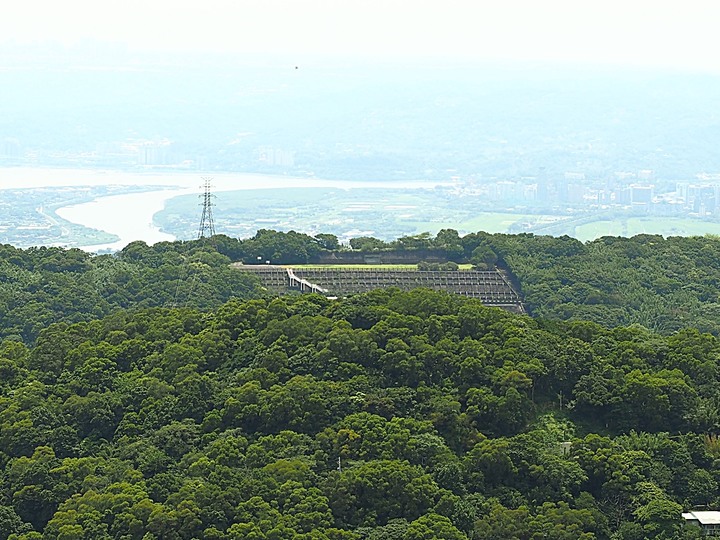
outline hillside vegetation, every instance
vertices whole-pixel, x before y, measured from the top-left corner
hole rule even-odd
[[[215,307],[231,298],[250,298],[261,294],[258,281],[252,276],[234,271],[228,267],[231,259],[219,253],[213,244],[201,242],[160,243],[150,248],[143,242],[133,242],[116,255],[92,256],[82,250],[42,247],[23,250],[0,244],[0,337],[11,337],[32,343],[42,329],[57,321],[76,322],[96,319],[123,308],[186,306],[201,308]]]
[[[442,293],[420,290],[405,293],[386,289],[335,302],[316,295],[246,301],[232,300],[211,311],[157,308],[119,312],[100,320],[48,326],[31,347],[6,339],[0,349],[0,538],[26,539],[45,538],[129,539],[364,538],[568,538],[692,538],[695,531],[680,529],[680,510],[693,506],[718,504],[720,445],[713,435],[720,423],[717,338],[690,329],[665,338],[636,326],[606,329],[591,323],[546,324]]]
[[[720,334],[720,238],[715,236],[695,237],[665,237],[645,234],[632,237],[605,237],[585,243],[567,236],[556,237],[527,234],[490,234],[482,232],[460,235],[452,229],[444,229],[435,236],[424,234],[399,238],[389,243],[372,237],[351,238],[349,247],[340,246],[333,235],[311,236],[260,230],[254,238],[237,242],[234,255],[252,263],[254,253],[261,253],[263,258],[285,263],[308,262],[324,251],[333,250],[340,256],[346,253],[380,254],[392,251],[440,256],[457,263],[470,263],[481,269],[498,265],[512,273],[531,314],[536,317],[560,320],[589,320],[607,326],[638,324],[662,333],[668,333],[687,327],[695,327],[715,335]]]
[[[682,527],[682,509],[720,506],[720,341],[702,327],[717,324],[712,311],[718,239],[607,238],[586,244],[567,238],[454,233],[399,239],[394,247],[364,239],[364,249],[434,249],[481,266],[495,261],[513,270],[536,317],[513,315],[472,300],[435,291],[385,289],[333,301],[317,295],[268,296],[252,277],[227,267],[230,260],[252,260],[260,249],[286,254],[337,249],[331,237],[265,231],[246,241],[221,236],[202,241],[131,245],[116,255],[90,256],[77,250],[2,248],[0,341],[0,540],[77,539],[349,539],[590,539],[698,538],[699,531]],[[660,333],[632,321],[650,312]]]
[[[590,320],[609,326],[639,324],[665,334],[690,326],[718,335],[720,331],[720,238],[712,236],[702,237],[670,237],[639,235],[631,238],[605,237],[584,244],[572,238],[525,235],[500,235],[491,235],[488,242],[504,263],[508,265],[521,284],[525,300],[532,314],[540,318]]]
[[[452,229],[441,230],[435,237],[427,234],[398,238],[390,243],[371,237],[354,238],[344,247],[333,234],[306,235],[301,233],[260,230],[254,237],[243,240],[219,235],[210,240],[163,242],[151,247],[136,241],[115,255],[92,256],[77,249],[45,248],[18,249],[0,245],[0,336],[17,336],[31,344],[40,329],[57,320],[75,322],[104,316],[119,308],[187,306],[204,309],[214,307],[231,298],[253,298],[267,294],[253,276],[228,268],[231,261],[244,261],[247,265],[269,260],[274,264],[304,264],[330,257],[342,263],[344,257],[357,259],[358,255],[398,254],[423,261],[427,256],[484,269],[497,265],[509,272],[532,315],[543,319],[592,321],[610,327],[635,324],[666,334],[689,326],[720,336],[720,238],[712,236],[687,238],[640,235],[631,238],[604,237],[586,244],[569,237],[472,233],[462,236]]]
[[[258,258],[280,264],[300,264],[316,260],[324,253],[334,253],[342,262],[342,257],[362,253],[374,256],[391,253],[414,254],[421,259],[425,256],[440,257],[456,263],[469,263],[481,270],[498,265],[512,274],[531,314],[537,317],[561,320],[589,320],[607,326],[638,324],[662,333],[668,333],[687,327],[695,327],[715,335],[720,333],[720,237],[665,237],[653,235],[639,235],[631,238],[607,237],[584,243],[567,236],[556,237],[527,234],[490,234],[482,232],[461,235],[453,229],[443,229],[434,237],[429,234],[402,237],[390,242],[370,237],[352,238],[347,246],[341,246],[334,235],[320,234],[314,237],[294,232],[285,233],[265,230],[246,240],[225,239],[221,250],[235,260],[256,263]]]

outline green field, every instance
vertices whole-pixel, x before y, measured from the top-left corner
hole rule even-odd
[[[542,216],[529,216],[522,214],[481,212],[469,219],[463,219],[461,215],[456,220],[450,219],[443,221],[405,221],[419,232],[426,232],[436,233],[440,230],[446,228],[455,229],[464,233],[482,231],[490,233],[500,233],[507,232],[511,226],[519,222],[532,220],[536,220]]]
[[[216,230],[232,236],[246,237],[254,235],[258,229],[293,230],[310,234],[324,232],[336,234],[343,240],[354,237],[373,236],[386,240],[426,232],[434,234],[444,228],[451,228],[463,233],[482,231],[491,232],[509,232],[510,227],[520,222],[534,224],[556,220],[554,216],[545,216],[493,211],[476,199],[459,197],[441,190],[425,189],[392,189],[289,188],[281,190],[249,190],[218,193],[214,210]],[[168,201],[164,210],[154,216],[161,229],[182,238],[188,238],[195,234],[198,217],[197,196],[181,196]]]
[[[286,189],[250,190],[218,193],[214,210],[216,230],[231,236],[249,237],[262,228],[286,231],[293,230],[313,235],[322,232],[335,234],[344,242],[351,238],[370,235],[385,240],[427,232],[434,234],[445,228],[455,229],[462,234],[480,231],[491,233],[524,232],[557,235],[568,234],[586,242],[602,236],[631,236],[644,233],[677,236],[720,234],[720,223],[688,218],[640,217],[598,215],[594,222],[594,216],[564,216],[523,213],[497,212],[472,197],[459,197],[443,190],[390,188],[386,189],[290,188]],[[198,216],[197,196],[172,198],[155,218],[163,230],[182,238],[194,238]]]
[[[593,240],[602,236],[633,236],[639,234],[658,234],[664,236],[703,236],[707,234],[720,234],[720,223],[686,218],[662,218],[658,217],[646,218],[636,217],[613,221],[599,221],[577,226],[575,230],[575,237],[582,241]]]

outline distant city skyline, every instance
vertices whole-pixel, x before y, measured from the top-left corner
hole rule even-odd
[[[112,43],[131,51],[210,52],[287,55],[290,63],[302,63],[307,57],[321,54],[394,60],[403,59],[512,60],[677,68],[720,73],[720,37],[715,26],[720,17],[720,4],[694,1],[651,2],[646,0],[590,2],[564,0],[483,2],[454,0],[413,2],[408,0],[367,0],[360,2],[317,0],[208,0],[203,2],[184,0],[128,0],[121,2],[28,0],[3,7],[0,13],[0,46],[46,43],[92,47],[94,42]]]

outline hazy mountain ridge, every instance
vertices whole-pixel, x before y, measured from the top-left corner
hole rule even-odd
[[[692,178],[700,172],[720,172],[720,158],[715,151],[719,134],[720,78],[707,75],[598,70],[534,65],[385,65],[294,63],[272,62],[263,66],[213,59],[183,67],[169,63],[135,62],[117,66],[69,64],[50,69],[31,66],[0,71],[0,140],[13,141],[5,144],[3,160],[16,163],[97,164],[136,167],[186,166],[214,170],[283,172],[333,178],[372,179],[413,178],[443,179],[455,175],[483,178],[559,175],[569,171],[603,179],[618,171],[654,170],[658,179]],[[139,148],[156,148],[149,158]]]

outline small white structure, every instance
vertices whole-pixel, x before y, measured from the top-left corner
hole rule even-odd
[[[701,528],[704,536],[715,536],[720,537],[720,511],[691,511],[681,514],[688,524],[695,524]]]

